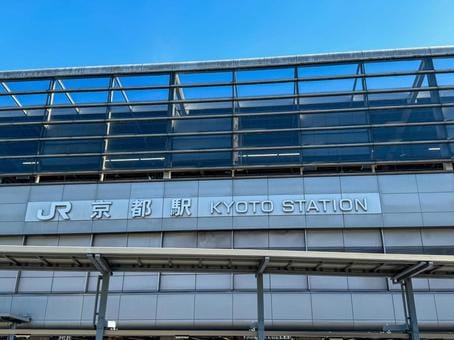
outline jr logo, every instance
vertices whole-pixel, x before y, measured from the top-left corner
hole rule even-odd
[[[42,221],[47,221],[51,220],[55,218],[57,211],[63,220],[69,220],[70,218],[68,214],[71,210],[72,206],[71,202],[64,201],[66,202],[52,202],[50,208],[48,215],[44,213],[44,209],[39,209],[37,213],[37,219],[41,220]]]

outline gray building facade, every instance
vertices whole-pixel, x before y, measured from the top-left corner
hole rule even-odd
[[[0,72],[0,245],[156,247],[266,249],[419,254],[454,254],[454,175],[453,171],[454,47],[432,48],[193,63]],[[223,331],[247,330],[255,327],[257,313],[254,276],[249,274],[211,273],[134,273],[115,273],[110,280],[107,319],[115,321],[119,330],[154,329]],[[400,286],[385,278],[265,274],[265,327],[283,335],[290,331],[312,331],[334,336],[339,332],[356,332],[367,339],[367,332],[382,332],[384,325],[402,325],[405,321]],[[0,313],[30,316],[29,329],[92,329],[98,274],[82,272],[2,271],[0,275]],[[445,335],[454,330],[454,281],[450,279],[417,279],[413,280],[419,324],[422,330]]]

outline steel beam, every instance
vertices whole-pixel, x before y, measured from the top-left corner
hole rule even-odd
[[[263,276],[263,272],[259,272],[256,274],[257,288],[257,339],[260,340],[265,340],[265,336],[264,315],[264,299]]]
[[[417,318],[416,308],[412,283],[411,277],[401,281],[401,288],[403,292],[403,297],[404,311],[407,311],[405,316],[406,320],[406,324],[408,325],[408,331],[412,340],[420,340],[420,336]]]
[[[109,285],[110,277],[110,272],[102,272],[102,280],[100,298],[99,305],[98,316],[96,324],[96,340],[102,340],[104,337],[104,332],[107,325],[106,314],[107,302]]]

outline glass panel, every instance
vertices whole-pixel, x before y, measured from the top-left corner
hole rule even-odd
[[[76,157],[71,157],[45,158],[41,158],[38,163],[38,171],[43,172],[63,172],[86,171],[97,171],[100,169],[101,161],[101,157],[96,156],[86,157]]]
[[[441,90],[443,91],[439,91],[440,95],[440,101],[443,103],[454,103],[454,90]]]
[[[232,128],[232,119],[228,118],[221,118],[217,119],[181,119],[173,121],[173,132],[197,132],[220,131],[230,131]]]
[[[52,121],[59,121],[80,120],[105,119],[106,115],[107,107],[78,108],[68,108],[54,107],[51,111],[51,115],[50,117]]]
[[[324,127],[333,126],[350,125],[354,125],[367,124],[367,116],[366,112],[362,111],[357,111],[353,112],[343,112],[323,113],[305,114],[301,115],[302,127]]]
[[[172,167],[186,167],[190,168],[197,167],[213,167],[232,166],[232,152],[205,152],[203,153],[192,153],[172,154]]]
[[[303,163],[307,164],[314,163],[331,163],[354,162],[366,162],[371,160],[371,151],[370,147],[366,146],[359,147],[341,147],[305,149],[303,151]]]
[[[372,74],[374,73],[397,72],[404,72],[417,71],[421,64],[421,60],[401,60],[397,61],[391,61],[369,62],[364,64],[366,73]]]
[[[45,125],[45,137],[57,137],[88,136],[104,136],[107,128],[107,123],[90,123],[86,124],[80,123],[71,123],[69,124],[51,124]]]
[[[62,154],[85,153],[99,153],[103,151],[104,140],[100,139],[94,139],[90,140],[80,140],[46,141],[42,143],[42,150],[43,154]]]
[[[231,135],[218,135],[214,136],[195,136],[173,137],[172,140],[172,145],[174,150],[183,150],[206,149],[230,148],[232,144],[232,139]]]
[[[435,98],[432,97],[430,91],[411,91],[406,92],[397,92],[389,93],[369,94],[368,96],[369,102],[371,106],[401,105],[422,104],[429,104],[435,102]]]
[[[297,149],[291,149],[287,150],[263,150],[241,151],[239,153],[239,161],[241,165],[268,165],[291,164],[299,164],[301,160],[301,150]]]
[[[266,100],[242,100],[237,102],[239,113],[255,113],[278,112],[289,112],[298,110],[298,107],[294,99],[271,99]]]
[[[0,159],[0,167],[2,174],[13,173],[32,173],[36,171],[36,167],[37,163],[34,158],[23,158],[19,159]]]
[[[226,102],[218,102],[196,103],[191,103],[179,104],[175,105],[176,112],[175,113],[176,116],[187,116],[189,115],[194,116],[226,114],[232,114],[232,101],[228,101]]]
[[[131,119],[135,118],[158,117],[164,117],[169,116],[168,105],[125,105],[123,106],[117,106],[111,107],[111,118],[115,119],[118,118],[131,118]]]
[[[241,116],[239,119],[239,126],[241,130],[262,129],[278,129],[293,128],[297,128],[299,124],[299,115],[295,114],[289,115],[274,115],[252,116]]]
[[[147,151],[157,151],[166,149],[166,137],[137,137],[135,138],[120,138],[110,139],[108,145],[108,152],[124,152]]]
[[[240,137],[240,143],[241,147],[255,147],[288,146],[296,146],[300,145],[299,136],[299,131],[294,131],[292,132],[272,132],[256,133],[252,133],[242,134]]]
[[[442,108],[442,112],[444,119],[449,120],[454,120],[454,106],[450,106],[452,107],[444,107]],[[454,99],[454,96],[453,97]]]
[[[130,155],[110,156],[106,158],[105,166],[107,170],[128,169],[153,169],[162,168],[166,167],[166,160],[165,155],[157,154],[151,155],[139,155],[141,156]]]
[[[42,130],[42,125],[27,125],[21,126],[11,125],[6,126],[0,126],[0,138],[40,138]]]
[[[261,69],[238,71],[236,73],[236,78],[237,82],[249,81],[270,80],[289,79],[294,78],[294,72],[295,72],[294,68],[267,68],[265,69]]]
[[[38,147],[38,141],[28,141],[26,142],[0,142],[0,156],[12,156],[29,155],[33,155],[37,153]]]
[[[433,58],[433,61],[434,67],[436,70],[449,69],[454,69],[454,58],[452,57],[450,58]]]
[[[404,127],[399,127],[377,128],[372,129],[373,138],[375,142],[383,142],[406,141],[429,140],[446,139],[446,131],[444,126],[408,126]]]
[[[165,120],[156,120],[152,121],[139,121],[119,122],[115,122],[110,124],[110,135],[138,134],[145,134],[166,133],[167,131],[168,122]]]
[[[411,160],[447,159],[451,157],[448,150],[447,145],[443,144],[410,144],[406,145],[401,145],[379,146],[374,147],[374,155],[375,159],[379,160],[388,161]]]
[[[326,65],[308,66],[298,67],[298,77],[302,78],[303,77],[319,77],[334,76],[349,75],[353,75],[358,73],[358,64],[335,64],[333,65]]]
[[[381,124],[390,123],[407,122],[411,123],[416,122],[440,121],[444,119],[439,108],[401,108],[399,109],[377,110],[371,110],[369,114],[370,114],[370,119],[372,124]]]
[[[43,121],[45,109],[37,110],[29,110],[31,109],[26,110],[18,109],[10,110],[0,110],[0,123],[15,122],[38,122]]]
[[[303,145],[313,145],[336,144],[365,143],[369,142],[369,133],[367,129],[343,129],[341,130],[332,130],[310,131],[303,131],[302,135]]]

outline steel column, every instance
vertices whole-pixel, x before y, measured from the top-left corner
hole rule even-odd
[[[104,336],[104,331],[107,325],[106,314],[107,301],[110,277],[110,272],[103,272],[102,275],[101,293],[100,296],[98,316],[96,326],[96,340],[102,340]]]
[[[416,308],[413,289],[411,277],[401,281],[401,287],[404,293],[404,311],[406,306],[407,313],[409,314],[405,316],[407,321],[406,323],[409,327],[410,336],[412,340],[420,340],[419,328],[418,326]]]
[[[15,335],[13,332],[11,335],[10,333],[7,337],[7,340],[13,340],[15,339]],[[15,330],[16,328],[16,323],[13,323],[11,326],[11,330]]]
[[[264,315],[264,300],[263,277],[263,273],[260,272],[256,274],[257,288],[257,339],[260,340],[265,340],[265,336]]]

